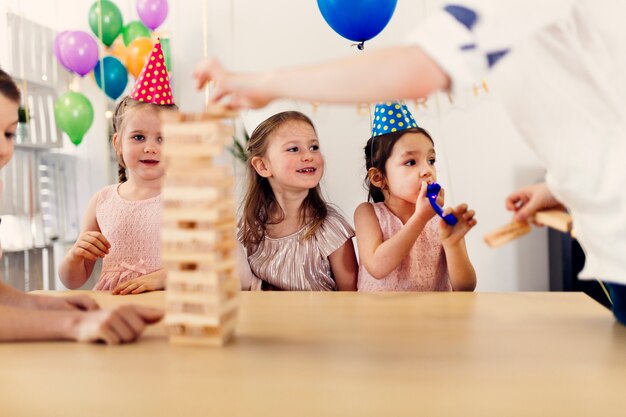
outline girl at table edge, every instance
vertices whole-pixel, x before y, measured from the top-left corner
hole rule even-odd
[[[147,307],[127,305],[108,310],[101,310],[93,299],[83,295],[63,297],[27,294],[0,282],[0,341],[71,340],[86,342],[102,341],[110,345],[135,341],[144,330],[147,324],[158,322],[164,314],[161,310]],[[13,154],[15,133],[18,123],[18,110],[21,99],[21,94],[16,84],[7,73],[0,68],[0,169],[9,162]]]

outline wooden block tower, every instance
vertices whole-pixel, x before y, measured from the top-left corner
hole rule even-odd
[[[215,157],[222,153],[225,145],[231,142],[232,128],[223,122],[234,115],[224,111],[215,111],[202,114],[185,114],[167,111],[161,113],[166,173],[162,194],[163,203],[162,246],[163,263],[167,273],[166,321],[171,343],[180,344],[221,346],[233,336],[237,312],[240,283],[235,270],[236,229],[234,194],[234,179],[231,167],[216,164]]]

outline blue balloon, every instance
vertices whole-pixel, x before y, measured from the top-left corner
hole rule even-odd
[[[98,62],[94,69],[94,77],[98,86],[102,89],[101,74],[101,62],[103,62],[104,90],[106,95],[115,101],[124,91],[128,81],[128,74],[127,70],[121,62],[116,57],[107,56],[103,60]]]
[[[395,10],[397,4],[397,0],[317,0],[318,6],[324,18],[334,31],[343,37],[352,41],[361,43],[359,48],[362,49],[362,43],[378,35],[386,26],[390,20]]]

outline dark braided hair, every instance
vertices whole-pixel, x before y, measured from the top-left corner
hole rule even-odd
[[[118,163],[118,179],[119,183],[123,183],[127,181],[126,171],[125,167]]]

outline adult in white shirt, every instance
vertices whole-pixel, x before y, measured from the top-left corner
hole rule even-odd
[[[261,107],[278,97],[337,103],[366,102],[402,98],[420,98],[438,90],[454,90],[466,88],[482,79],[487,72],[497,67],[497,83],[494,87],[520,132],[547,167],[546,184],[514,192],[507,201],[507,206],[516,212],[516,219],[526,218],[537,210],[564,204],[571,212],[578,238],[586,254],[586,263],[580,278],[608,280],[617,319],[626,324],[626,169],[622,168],[626,146],[626,27],[622,22],[626,7],[621,0],[606,0],[600,3],[589,0],[512,0],[490,1],[468,0],[447,6],[417,25],[406,45],[373,51],[352,58],[311,66],[252,74],[241,74],[225,71],[215,59],[199,64],[194,75],[200,87],[210,80],[216,81],[215,101],[229,95],[231,107]]]

